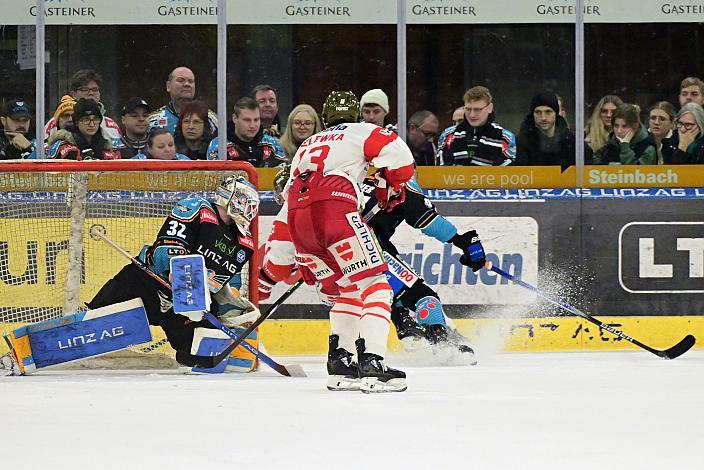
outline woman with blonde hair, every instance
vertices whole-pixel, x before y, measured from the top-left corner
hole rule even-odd
[[[281,145],[283,148],[286,159],[291,161],[301,143],[308,137],[321,131],[322,127],[321,120],[313,107],[307,104],[300,104],[293,109],[288,116],[286,129],[280,140]]]
[[[586,149],[588,153],[596,152],[606,145],[608,141],[609,135],[612,130],[612,116],[617,107],[624,103],[618,96],[612,95],[606,95],[599,100],[594,108],[585,128],[585,139]]]

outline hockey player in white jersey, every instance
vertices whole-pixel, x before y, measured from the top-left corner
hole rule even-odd
[[[325,101],[322,113],[325,130],[306,139],[301,145],[293,159],[291,176],[284,190],[284,197],[288,205],[287,221],[296,252],[296,262],[307,284],[321,283],[321,292],[332,305],[330,312],[331,331],[328,364],[328,389],[333,390],[361,390],[365,392],[402,391],[406,389],[405,373],[386,367],[383,361],[390,324],[390,304],[392,292],[384,274],[387,266],[375,237],[359,212],[362,201],[361,184],[371,164],[379,169],[376,189],[380,207],[390,209],[405,199],[405,184],[414,173],[413,158],[409,148],[395,133],[371,124],[355,122],[359,113],[359,102],[353,93],[345,91],[331,92]],[[356,348],[358,364],[354,361]]]

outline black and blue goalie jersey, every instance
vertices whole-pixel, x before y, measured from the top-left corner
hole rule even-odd
[[[226,225],[220,217],[214,203],[200,197],[193,197],[179,201],[166,219],[160,230],[154,243],[150,246],[145,246],[141,251],[139,257],[152,271],[168,279],[170,258],[177,255],[194,254],[203,255],[208,273],[208,280],[211,292],[218,292],[226,283],[238,289],[241,285],[240,271],[251,257],[255,247],[253,238],[240,234],[235,224]]]

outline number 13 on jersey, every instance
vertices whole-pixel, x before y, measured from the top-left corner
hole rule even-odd
[[[300,154],[301,164],[295,169],[295,177],[303,171],[316,171],[323,172],[324,168],[325,160],[329,154],[330,148],[328,145],[320,145],[305,150]]]

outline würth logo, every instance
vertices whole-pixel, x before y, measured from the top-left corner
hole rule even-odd
[[[348,262],[352,260],[354,256],[354,253],[351,246],[349,242],[345,242],[335,246],[335,250],[342,260]]]

